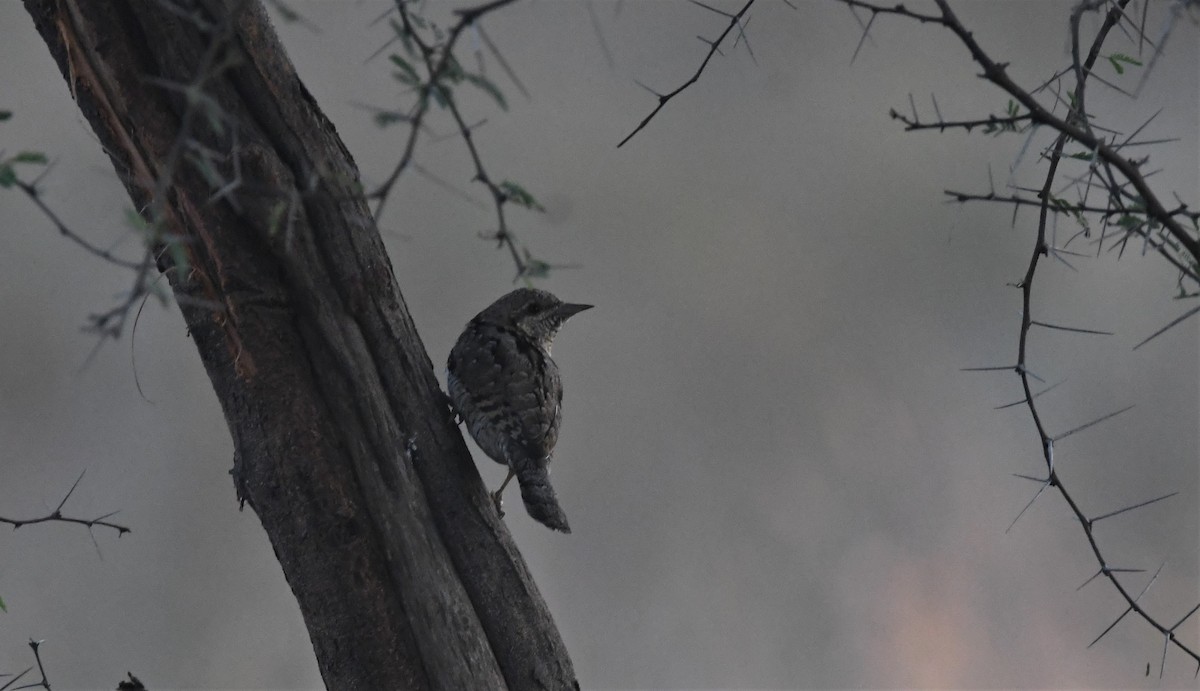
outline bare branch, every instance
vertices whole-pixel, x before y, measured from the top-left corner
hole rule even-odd
[[[1037,321],[1032,319],[1029,324],[1055,330],[1059,330],[1085,334],[1102,335],[1115,335],[1111,332],[1098,330],[1094,330],[1075,327],[1070,327]]]
[[[755,0],[748,0],[742,8],[736,14],[730,15],[692,0],[694,3],[730,18],[729,23],[715,41],[712,42],[708,52],[693,75],[681,85],[672,91],[658,96],[658,103],[652,111],[624,138],[617,145],[618,149],[622,146],[648,125],[651,120],[662,110],[669,101],[696,82],[700,77],[710,60],[717,51],[718,47],[734,28],[738,26],[740,20],[755,2]]]
[[[1056,442],[1121,414],[1135,407],[1133,404],[1108,414],[1060,434],[1051,439]]]
[[[1050,480],[1044,480],[1042,485],[1037,492],[1021,510],[1006,529],[1005,531],[1006,535],[1015,525],[1019,519],[1035,502],[1041,495],[1051,484]],[[1029,480],[1033,478],[1025,478]]]
[[[53,511],[43,516],[30,519],[16,519],[0,517],[0,523],[11,525],[14,530],[29,525],[51,522],[71,523],[86,526],[90,532],[96,526],[117,530],[118,536],[131,532],[131,528],[105,520],[117,512],[112,512],[93,519],[86,519],[63,515],[62,510],[87,471],[83,471],[79,476]]]
[[[1200,305],[1189,310],[1182,315],[1173,320],[1163,327],[1133,347],[1134,351],[1173,327],[1194,315],[1200,311]]]
[[[1089,520],[1093,524],[1101,520],[1111,517],[1139,508],[1161,501],[1174,496],[1179,492],[1171,492],[1171,493],[1157,497],[1153,499],[1149,500],[1104,514]]]
[[[1030,400],[1035,399],[1044,394],[1054,389],[1065,382],[1065,379],[1049,386],[1034,394]],[[996,410],[1004,409],[1017,406],[1027,402],[1027,399],[1021,399],[1021,400],[995,407]]]
[[[1043,483],[1034,501],[1046,487],[1055,486],[1078,520],[1103,574],[1127,604],[1126,610],[1094,641],[1092,646],[1131,611],[1164,635],[1164,649],[1170,642],[1200,665],[1200,654],[1182,642],[1139,604],[1140,595],[1132,596],[1115,575],[1122,570],[1109,568],[1093,533],[1093,525],[1055,471],[1053,443],[1128,410],[1117,411],[1052,438],[1046,431],[1029,384],[1033,374],[1028,371],[1028,334],[1033,325],[1094,334],[1091,330],[1060,327],[1030,319],[1034,281],[1041,257],[1048,256],[1071,266],[1062,256],[1068,253],[1047,233],[1051,219],[1063,214],[1074,217],[1089,235],[1086,214],[1098,214],[1103,224],[1097,251],[1104,246],[1110,224],[1120,229],[1115,246],[1123,250],[1131,237],[1140,236],[1144,251],[1156,251],[1180,271],[1181,293],[1183,276],[1200,283],[1195,267],[1200,265],[1200,234],[1193,234],[1178,221],[1185,217],[1197,223],[1181,201],[1178,209],[1167,209],[1145,182],[1152,173],[1143,171],[1146,161],[1126,159],[1123,152],[1147,123],[1117,145],[1106,140],[1113,133],[1097,126],[1086,111],[1085,89],[1108,33],[1122,23],[1135,24],[1124,12],[1130,0],[1084,0],[1076,4],[1071,16],[1071,68],[1056,74],[1032,91],[1023,90],[1008,74],[1006,64],[992,59],[949,7],[947,0],[935,0],[938,14],[915,13],[902,4],[887,6],[859,0],[840,0],[852,9],[866,9],[874,17],[887,13],[946,28],[956,35],[982,70],[981,77],[1005,91],[1023,111],[1007,113],[1008,120],[993,116],[978,120],[946,121],[935,102],[936,122],[921,123],[914,108],[912,117],[891,113],[909,129],[971,129],[975,127],[1016,128],[1023,124],[1047,126],[1059,134],[1043,158],[1049,163],[1044,183],[1034,198],[997,195],[993,183],[986,195],[946,192],[957,202],[980,200],[1012,204],[1014,225],[1018,209],[1025,205],[1038,208],[1037,233],[1025,277],[1014,285],[1022,291],[1022,321],[1019,333],[1017,365],[1025,395],[1024,399],[1041,441],[1048,478],[1020,477]],[[1085,187],[1079,202],[1071,203],[1055,197],[1051,191],[1068,140],[1082,146],[1083,152],[1069,156],[1088,162],[1086,174],[1070,183]],[[1104,18],[1085,54],[1079,32],[1082,13],[1104,9]],[[1109,195],[1104,206],[1088,205],[1086,195],[1095,183]],[[1066,99],[1055,88],[1065,74],[1075,75],[1075,88]],[[1033,95],[1049,88],[1055,99],[1050,108],[1043,106]],[[1107,517],[1157,501],[1162,497],[1101,516]],[[1137,30],[1139,40],[1144,40],[1145,13]],[[1009,368],[970,368],[974,372]],[[1055,112],[1061,104],[1067,108],[1063,116]],[[1033,500],[1023,508],[1018,518],[1033,504]],[[1155,57],[1161,53],[1161,39]],[[1032,141],[1032,129],[1025,145]]]
[[[1117,568],[1103,567],[1090,577],[1086,581],[1076,588],[1076,592],[1081,590],[1097,578],[1110,573],[1143,573],[1145,569],[1123,568]]]

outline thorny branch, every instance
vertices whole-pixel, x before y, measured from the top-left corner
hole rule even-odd
[[[838,0],[853,9],[870,11],[872,20],[878,15],[897,15],[953,31],[983,71],[980,76],[1006,92],[1021,109],[1011,105],[1007,116],[957,121],[945,120],[937,110],[937,121],[921,123],[914,105],[911,117],[892,111],[891,115],[905,124],[906,130],[983,128],[991,133],[1041,125],[1059,133],[1044,157],[1049,162],[1044,183],[1035,196],[997,195],[994,189],[984,196],[946,190],[946,194],[958,202],[979,200],[1000,202],[1039,209],[1036,238],[1024,279],[1016,285],[1023,293],[1017,364],[1013,368],[1021,379],[1025,402],[1038,434],[1047,473],[1045,478],[1028,478],[1042,484],[1034,500],[1048,487],[1056,488],[1078,520],[1100,569],[1097,574],[1105,577],[1128,605],[1126,611],[1096,639],[1097,641],[1131,611],[1163,635],[1163,656],[1158,676],[1163,676],[1167,648],[1172,645],[1196,662],[1200,673],[1200,653],[1176,637],[1176,630],[1198,610],[1199,605],[1173,625],[1164,624],[1140,605],[1140,598],[1156,579],[1152,578],[1141,593],[1133,594],[1117,576],[1135,570],[1112,567],[1099,546],[1093,527],[1097,521],[1165,500],[1170,494],[1137,503],[1097,516],[1089,516],[1066,486],[1054,466],[1054,442],[1114,417],[1128,408],[1100,417],[1057,436],[1047,431],[1036,403],[1031,380],[1036,378],[1028,368],[1028,336],[1032,327],[1046,325],[1033,318],[1033,290],[1041,258],[1052,255],[1062,261],[1063,248],[1053,246],[1048,238],[1049,219],[1056,213],[1073,216],[1089,235],[1085,214],[1100,215],[1106,232],[1111,221],[1124,232],[1113,240],[1123,250],[1130,237],[1139,236],[1147,247],[1156,250],[1180,271],[1181,278],[1200,283],[1200,238],[1181,224],[1184,219],[1197,227],[1200,216],[1181,202],[1170,210],[1149,187],[1142,169],[1146,161],[1126,158],[1123,152],[1137,133],[1120,143],[1101,133],[1085,109],[1086,85],[1110,31],[1126,22],[1144,39],[1144,32],[1124,13],[1131,0],[1086,0],[1077,4],[1070,15],[1072,66],[1054,77],[1074,76],[1075,86],[1062,117],[1040,103],[1031,92],[1018,85],[1007,73],[1006,64],[994,61],[950,8],[946,0],[936,0],[937,14],[914,12],[901,5],[885,6],[860,0]],[[1072,204],[1053,194],[1060,162],[1069,159],[1088,161],[1089,165],[1081,200]],[[1080,46],[1080,18],[1084,13],[1106,9],[1104,19],[1085,56]],[[1093,185],[1105,191],[1108,197],[1104,206],[1088,205],[1087,193]],[[1084,153],[1068,156],[1063,152],[1068,143],[1082,145]],[[1099,252],[1106,238],[1103,234],[1097,243]],[[1070,329],[1092,334],[1094,330]]]
[[[14,685],[34,668],[31,665],[21,672],[15,675],[4,684],[0,686],[0,691],[18,691],[22,689],[42,688],[47,691],[51,691],[52,688],[48,679],[40,654],[40,646],[45,642],[41,640],[30,639],[29,645],[33,652],[35,659],[35,663],[41,678],[35,682],[31,682],[17,686]]]
[[[739,36],[744,37],[744,24],[742,19],[753,5],[756,0],[748,0],[737,13],[728,13],[714,8],[708,5],[692,0],[693,3],[728,18],[729,22],[720,35],[714,40],[710,41],[701,37],[704,42],[708,43],[709,49],[701,63],[691,77],[672,91],[664,94],[653,92],[659,101],[654,109],[627,135],[617,145],[618,149],[626,143],[647,126],[652,119],[664,108],[669,101],[692,85],[696,83],[712,58],[718,52],[721,44],[735,27],[740,29]]]
[[[85,329],[100,335],[93,354],[108,337],[116,338],[120,335],[126,318],[133,305],[146,296],[152,283],[148,278],[151,269],[155,266],[154,239],[147,235],[141,259],[134,261],[120,257],[110,250],[102,248],[88,240],[78,231],[74,229],[51,208],[42,197],[41,180],[45,173],[30,182],[17,177],[9,161],[0,162],[10,177],[3,186],[14,188],[24,194],[58,231],[63,236],[92,255],[119,268],[133,271],[135,276],[133,288],[121,303],[101,313],[90,315]]]
[[[400,21],[392,25],[401,40],[418,54],[427,76],[415,82],[417,97],[412,110],[402,118],[410,127],[401,156],[389,176],[368,197],[377,201],[374,217],[380,218],[389,196],[403,173],[411,166],[417,168],[414,159],[417,141],[424,128],[431,103],[436,103],[449,112],[472,160],[475,181],[481,183],[488,189],[497,218],[497,230],[488,236],[508,251],[515,265],[518,279],[544,275],[551,265],[533,258],[527,248],[520,245],[509,226],[505,213],[506,204],[512,203],[536,210],[542,209],[533,198],[519,186],[507,181],[497,182],[487,172],[473,137],[474,125],[468,124],[448,84],[467,79],[499,98],[491,85],[477,76],[465,74],[454,54],[455,45],[467,29],[477,25],[482,17],[511,3],[516,0],[495,0],[469,9],[457,10],[458,21],[440,38],[429,42],[421,31],[427,23],[412,12],[409,0],[395,0]],[[501,59],[501,64],[512,77],[511,71]],[[400,63],[406,72],[412,68],[405,63]],[[488,46],[499,56],[489,40]]]
[[[241,7],[229,8],[221,23],[209,23],[198,14],[183,17],[214,36],[189,83],[178,83],[152,76],[145,77],[147,82],[180,95],[185,105],[181,114],[179,131],[157,176],[141,182],[149,200],[142,208],[130,213],[130,223],[143,234],[142,257],[135,261],[121,258],[85,239],[50,208],[41,197],[40,178],[30,182],[14,177],[8,182],[28,197],[62,235],[98,258],[121,268],[131,270],[134,275],[132,286],[119,303],[104,311],[89,315],[86,330],[100,335],[93,356],[105,340],[119,338],[132,312],[155,291],[156,279],[151,276],[154,269],[187,272],[187,260],[182,239],[164,230],[169,226],[167,191],[183,161],[193,165],[212,182],[216,173],[212,166],[212,152],[206,149],[193,137],[199,120],[218,132],[225,128],[225,115],[204,90],[205,85],[236,63],[237,58],[226,51]],[[228,193],[238,180],[214,194],[214,199]]]
[[[0,517],[0,524],[7,524],[12,526],[14,530],[29,525],[51,522],[71,523],[86,526],[89,530],[98,526],[116,530],[119,536],[131,532],[130,528],[107,520],[118,512],[111,512],[92,519],[86,519],[64,515],[62,510],[84,476],[82,472],[53,511],[43,516],[29,519],[16,519]]]
[[[1027,90],[1018,85],[1007,73],[1007,63],[996,62],[983,50],[972,33],[963,25],[944,0],[935,0],[941,14],[933,15],[911,12],[902,5],[885,7],[861,0],[837,0],[853,8],[860,8],[876,14],[899,14],[926,23],[938,24],[952,31],[970,52],[973,60],[983,69],[982,77],[1002,89],[1027,110],[1032,123],[1046,126],[1065,135],[1072,141],[1080,144],[1098,160],[1118,171],[1134,189],[1145,207],[1145,214],[1164,227],[1176,241],[1190,253],[1194,261],[1200,263],[1200,240],[1186,230],[1174,215],[1166,209],[1145,180],[1138,161],[1124,157],[1119,149],[1094,132],[1086,117],[1079,117],[1073,109],[1064,120],[1046,108]],[[1088,59],[1093,66],[1099,54],[1100,45],[1094,44]],[[1090,76],[1091,68],[1084,65],[1077,73]],[[1117,3],[1122,9],[1116,12],[1118,21],[1124,17],[1123,8],[1126,3]],[[1109,0],[1090,3],[1096,7],[1107,4]]]

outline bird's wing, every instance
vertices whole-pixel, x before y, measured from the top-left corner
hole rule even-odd
[[[540,460],[549,457],[557,440],[560,419],[561,383],[556,365],[541,349],[525,340],[507,335],[497,340],[495,352],[500,368],[503,389],[512,417],[509,427],[513,440],[530,458]]]
[[[476,329],[475,333],[464,333],[463,338],[470,338],[470,344],[461,343],[452,350],[448,368],[451,377],[450,394],[459,410],[474,408],[478,414],[468,421],[472,435],[487,454],[499,462],[505,463],[506,448],[532,459],[540,460],[549,456],[556,442],[560,418],[561,384],[556,364],[533,344],[509,330],[489,324],[471,324],[468,329]]]

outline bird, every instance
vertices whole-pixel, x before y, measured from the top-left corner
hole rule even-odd
[[[567,319],[593,305],[566,303],[547,291],[522,287],[499,298],[469,321],[452,349],[447,362],[447,381],[450,403],[479,447],[493,460],[508,467],[508,477],[491,496],[499,514],[503,516],[501,497],[506,486],[516,476],[527,513],[534,519],[552,529],[570,534],[570,527],[549,480],[549,465],[559,434],[563,390],[559,371],[551,355],[552,340]]]

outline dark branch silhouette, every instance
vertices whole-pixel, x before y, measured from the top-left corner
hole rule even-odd
[[[454,54],[456,43],[466,29],[478,25],[482,17],[515,0],[497,0],[469,9],[456,11],[459,20],[444,35],[435,33],[434,41],[427,40],[422,32],[425,22],[414,13],[408,2],[397,0],[395,7],[401,21],[392,24],[397,36],[409,50],[409,56],[418,55],[426,76],[422,78],[408,62],[398,55],[392,55],[392,61],[403,70],[400,79],[414,86],[417,101],[408,113],[387,115],[408,124],[409,132],[401,155],[390,175],[368,196],[376,202],[375,217],[379,219],[396,184],[408,168],[419,169],[414,159],[418,138],[425,129],[432,102],[450,114],[471,158],[474,169],[473,181],[481,183],[487,188],[496,217],[496,230],[484,236],[507,250],[516,268],[516,279],[542,277],[548,269],[571,266],[564,264],[555,265],[533,258],[529,249],[519,243],[510,226],[505,211],[506,205],[513,204],[540,211],[541,207],[532,196],[517,184],[506,180],[498,181],[488,173],[474,139],[474,130],[484,123],[468,124],[453,92],[453,87],[466,81],[482,89],[505,106],[498,90],[482,76],[467,74]],[[505,72],[523,94],[529,94],[494,44],[481,31],[481,37]]]
[[[1124,12],[1130,0],[1093,0],[1077,3],[1070,16],[1071,66],[1030,92],[1009,77],[1005,64],[992,59],[944,0],[936,0],[937,14],[912,11],[903,5],[885,6],[859,0],[839,0],[851,8],[870,11],[872,20],[862,23],[864,42],[878,15],[894,15],[946,28],[956,35],[983,71],[980,76],[1003,90],[1012,100],[1006,115],[962,120],[945,120],[934,100],[935,121],[922,121],[910,99],[911,117],[892,110],[890,115],[904,124],[906,130],[983,129],[986,133],[1023,132],[1032,125],[1047,127],[1058,134],[1043,156],[1048,165],[1043,184],[1030,198],[1016,194],[945,192],[956,202],[982,201],[1013,204],[1014,213],[1023,206],[1038,209],[1036,237],[1026,273],[1017,286],[1023,293],[1016,366],[965,368],[969,371],[1015,370],[1021,380],[1025,403],[1038,433],[1047,474],[1045,478],[1023,477],[1041,484],[1035,495],[1016,516],[1009,530],[1048,488],[1055,488],[1078,520],[1100,569],[1090,580],[1104,576],[1125,602],[1128,608],[1088,646],[1095,644],[1132,611],[1165,637],[1159,675],[1164,674],[1167,648],[1173,645],[1200,666],[1200,653],[1174,636],[1178,624],[1166,626],[1139,603],[1141,598],[1158,577],[1157,571],[1139,594],[1133,595],[1117,575],[1138,570],[1111,567],[1094,534],[1095,522],[1155,504],[1175,494],[1168,494],[1092,517],[1083,509],[1054,467],[1055,443],[1127,411],[1131,405],[1054,436],[1047,432],[1035,400],[1049,388],[1034,394],[1030,380],[1043,381],[1029,370],[1028,334],[1034,326],[1091,335],[1109,332],[1058,325],[1034,318],[1033,289],[1042,257],[1051,257],[1074,269],[1063,255],[1086,256],[1055,245],[1049,231],[1049,219],[1056,214],[1071,217],[1083,227],[1081,234],[1090,235],[1089,215],[1100,217],[1103,227],[1096,251],[1102,250],[1106,240],[1122,252],[1131,238],[1141,238],[1146,248],[1156,251],[1180,272],[1181,293],[1184,280],[1200,283],[1200,237],[1183,226],[1182,219],[1196,225],[1199,216],[1182,203],[1169,209],[1147,184],[1146,160],[1127,159],[1123,153],[1153,116],[1120,143],[1108,137],[1114,133],[1097,126],[1085,108],[1089,77],[1116,89],[1096,76],[1093,69],[1111,30],[1131,21]],[[1084,186],[1079,201],[1069,202],[1052,192],[1061,161],[1075,159],[1088,163],[1087,173],[1069,184]],[[1065,99],[1054,89],[1055,106],[1067,106],[1062,117],[1040,103],[1034,95],[1070,74],[1076,85]],[[1084,54],[1080,38],[1080,20],[1084,13],[1106,9],[1103,21]],[[1106,197],[1104,205],[1088,204],[1087,195],[1093,189],[1102,190]],[[1141,342],[1138,347],[1195,313],[1197,307]],[[1069,156],[1063,152],[1069,142],[1083,147],[1083,151]],[[1145,40],[1143,15],[1142,26],[1135,26],[1139,40]],[[1120,231],[1107,235],[1111,224]],[[1195,607],[1179,623],[1193,615]]]
[[[656,95],[658,102],[654,109],[627,135],[617,145],[618,149],[629,141],[649,124],[652,119],[665,107],[667,103],[697,81],[714,55],[719,52],[719,46],[735,27],[740,26],[742,18],[754,4],[755,0],[748,0],[736,14],[730,14],[692,0],[693,3],[728,18],[729,23],[718,37],[712,41],[704,40],[709,46],[709,50],[692,76],[682,84],[670,92],[663,94],[651,91]]]
[[[90,530],[97,526],[117,530],[118,536],[131,532],[130,528],[107,520],[118,512],[111,512],[92,519],[87,519],[65,515],[62,510],[84,476],[82,472],[53,511],[43,516],[27,519],[16,519],[0,517],[0,524],[7,524],[12,526],[14,530],[29,525],[52,522],[71,523],[85,526]]]

